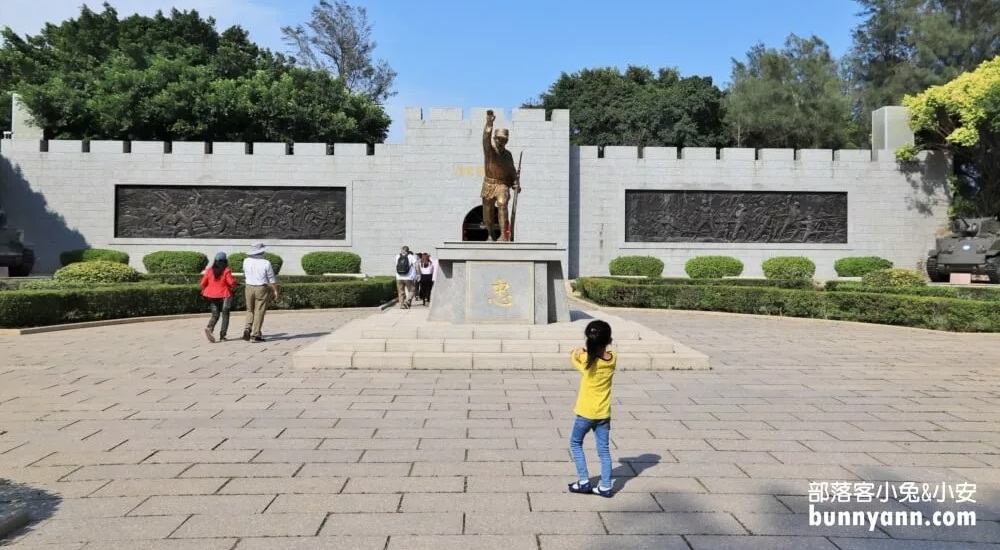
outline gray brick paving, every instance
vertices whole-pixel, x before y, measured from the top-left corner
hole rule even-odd
[[[622,371],[616,378],[611,441],[618,495],[611,499],[569,494],[564,487],[576,477],[566,447],[577,378],[574,372],[433,370],[303,372],[292,369],[292,353],[348,321],[373,312],[301,312],[269,316],[265,328],[275,339],[263,344],[204,342],[199,321],[183,320],[76,330],[0,339],[0,477],[58,496],[50,514],[4,542],[16,550],[100,550],[116,548],[166,550],[357,549],[736,549],[900,550],[1000,548],[1000,361],[1000,336],[942,333],[881,326],[687,312],[613,311],[712,356],[713,371],[662,372]],[[936,511],[976,510],[977,526],[883,527],[809,526],[809,481],[977,483],[976,504],[933,503],[820,504],[821,510],[922,511],[927,518]],[[591,442],[587,442],[592,474],[600,472]]]

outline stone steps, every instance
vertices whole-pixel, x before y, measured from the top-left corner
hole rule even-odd
[[[605,319],[613,326],[613,347],[619,354],[618,368],[624,370],[689,370],[710,368],[707,356],[636,323],[603,313],[574,311],[574,321],[546,325],[512,326],[453,324],[428,321],[428,310],[418,308],[404,311],[394,309],[350,322],[331,334],[296,353],[293,358],[295,367],[301,369],[392,369],[563,370],[570,368],[569,351],[584,345],[584,327],[593,318]]]

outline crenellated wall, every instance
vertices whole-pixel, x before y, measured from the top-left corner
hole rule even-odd
[[[833,262],[842,256],[881,255],[901,266],[915,267],[933,244],[934,233],[945,220],[947,160],[933,157],[916,169],[896,165],[885,139],[884,150],[823,150],[570,146],[568,110],[495,109],[495,128],[510,128],[509,147],[516,160],[523,151],[522,187],[517,216],[517,241],[554,242],[567,248],[569,276],[606,274],[609,260],[624,254],[654,255],[666,261],[665,275],[683,275],[684,262],[695,255],[728,254],[744,260],[747,276],[760,276],[760,261],[775,255],[807,255],[817,263],[817,278],[834,277]],[[127,239],[114,237],[116,185],[345,187],[346,191],[346,234],[344,240],[264,240],[285,262],[284,274],[300,273],[300,256],[312,250],[350,250],[362,255],[365,273],[392,274],[393,256],[403,243],[418,251],[431,251],[443,241],[461,240],[463,219],[478,204],[482,175],[482,132],[487,108],[407,108],[405,142],[400,144],[136,142],[16,139],[0,141],[0,199],[12,227],[24,228],[39,257],[36,273],[54,271],[60,251],[88,246],[128,251],[135,267],[142,269],[141,255],[155,250],[244,251],[253,240],[185,239]],[[661,243],[625,242],[625,195],[628,190],[847,192],[849,241],[841,244]]]

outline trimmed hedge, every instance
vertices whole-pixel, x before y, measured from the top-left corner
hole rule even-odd
[[[609,273],[613,276],[643,276],[656,278],[661,276],[664,268],[664,262],[657,258],[650,256],[621,256],[612,260],[609,264]]]
[[[157,251],[144,256],[142,260],[145,269],[150,273],[194,273],[204,271],[209,262],[208,257],[201,252],[189,251]]]
[[[1000,309],[990,302],[913,296],[871,292],[822,292],[773,288],[700,285],[638,285],[603,279],[578,279],[578,286],[584,297],[603,305],[619,307],[634,307],[715,311],[735,313],[773,315],[862,322],[964,332],[1000,332]]]
[[[164,284],[179,284],[198,283],[202,277],[202,273],[148,273],[142,275],[142,279],[146,281]],[[277,280],[279,285],[294,283],[321,283],[347,281],[355,281],[364,280],[357,277],[341,276],[286,275]],[[239,282],[243,281],[241,275],[235,275],[235,279]]]
[[[987,286],[977,287],[962,287],[928,286],[906,287],[902,286],[892,287],[876,287],[866,286],[859,282],[851,281],[827,281],[825,287],[828,292],[862,292],[934,297],[993,302],[1000,302],[1000,288]]]
[[[859,257],[847,257],[836,260],[834,264],[834,269],[839,277],[861,277],[868,273],[876,270],[894,268],[892,261],[875,256],[861,256]]]
[[[743,262],[736,258],[728,256],[709,255],[692,258],[685,263],[685,271],[690,278],[695,279],[716,279],[726,277],[737,277],[742,274],[744,267]]]
[[[799,279],[795,280],[753,279],[702,279],[680,278],[663,278],[629,279],[610,277],[590,277],[594,279],[603,279],[621,282],[626,284],[647,285],[702,285],[725,286],[771,287],[810,290],[814,289],[816,285],[810,280]]]
[[[248,254],[241,252],[236,252],[238,253],[229,254],[227,258],[230,267],[233,272],[236,273],[242,272],[243,261],[248,257]],[[275,275],[279,274],[283,265],[283,259],[275,253],[265,252],[264,257],[271,262]]]
[[[313,275],[321,275],[324,273],[360,273],[361,262],[362,260],[360,256],[354,253],[343,251],[315,251],[303,255],[301,262],[301,266],[306,274]]]
[[[926,286],[928,281],[927,276],[920,272],[910,270],[894,268],[871,271],[864,275],[861,282],[866,287],[913,287]]]
[[[124,264],[128,264],[130,259],[127,253],[115,250],[105,249],[79,249],[77,250],[70,250],[62,252],[59,257],[61,266],[66,266],[74,263],[94,261],[106,261]]]
[[[109,261],[95,260],[70,264],[56,271],[53,275],[53,279],[60,282],[71,281],[77,283],[126,283],[140,281],[140,275],[135,269],[125,264]]]
[[[97,320],[193,313],[209,313],[208,303],[200,296],[197,285],[124,284],[103,287],[55,290],[16,290],[0,292],[0,319],[4,327],[14,328],[49,325]],[[354,307],[375,307],[395,297],[395,281],[389,277],[378,277],[366,280],[331,283],[307,283],[282,285],[281,301],[269,304],[269,309],[308,309]],[[233,310],[246,309],[242,293],[236,291],[233,302]]]
[[[787,280],[796,279],[812,279],[816,269],[815,263],[811,260],[805,257],[797,256],[786,256],[782,257],[774,257],[764,261],[762,264],[762,269],[766,278]]]

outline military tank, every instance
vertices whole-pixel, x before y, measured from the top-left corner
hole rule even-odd
[[[986,275],[992,284],[1000,283],[1000,218],[957,218],[952,234],[936,239],[936,248],[929,251],[926,266],[928,276],[932,282],[947,282],[951,273],[967,273],[975,275]]]
[[[7,228],[6,217],[2,209],[0,209],[0,267],[7,267],[10,276],[23,277],[30,275],[35,262],[34,251],[25,242],[23,230]]]

